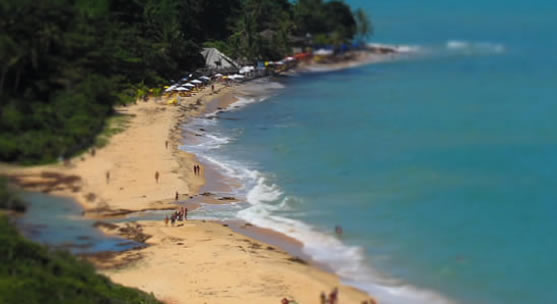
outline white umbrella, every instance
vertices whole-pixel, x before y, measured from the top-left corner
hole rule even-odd
[[[316,51],[312,54],[316,55],[323,56],[329,56],[334,54],[333,50],[324,49],[320,49]]]
[[[176,87],[176,85],[173,85],[164,90],[164,92],[168,92],[174,90]]]
[[[239,70],[240,75],[241,74],[247,73],[254,70],[254,67],[252,66],[245,66],[243,67]]]
[[[174,90],[178,91],[189,91],[189,89],[184,87],[180,87]]]
[[[245,78],[245,76],[237,74],[233,74],[235,75],[229,76],[229,78],[236,79],[241,79]]]
[[[191,82],[191,83],[198,84],[202,84],[202,81],[201,81],[197,79],[196,79],[192,81]]]
[[[224,75],[220,73],[218,73],[213,76],[215,77],[221,77]]]
[[[206,76],[202,76],[198,78],[205,80],[210,80],[210,78]]]
[[[195,87],[195,85],[191,83],[187,83],[182,86],[184,87]]]

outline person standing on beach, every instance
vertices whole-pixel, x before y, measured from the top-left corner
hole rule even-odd
[[[165,222],[165,226],[168,226],[169,219],[168,216],[166,216],[164,222]]]
[[[175,197],[176,202],[179,198],[179,194],[176,190]]]
[[[184,208],[184,220],[187,220],[188,209],[186,208]]]
[[[108,171],[106,171],[106,183],[109,184],[110,176],[110,172]]]
[[[168,140],[166,140],[165,143],[165,148],[168,149]]]
[[[194,175],[197,175],[197,165],[194,165],[193,168]]]
[[[155,177],[156,183],[159,183],[159,173],[157,170],[155,173]]]
[[[212,84],[211,87],[212,93],[214,93],[214,84]]]

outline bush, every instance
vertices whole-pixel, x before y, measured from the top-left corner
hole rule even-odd
[[[6,209],[15,211],[20,212],[24,212],[27,206],[14,190],[9,188],[8,181],[7,177],[0,176],[0,209]]]

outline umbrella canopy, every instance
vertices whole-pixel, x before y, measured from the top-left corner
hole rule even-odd
[[[213,76],[215,77],[223,77],[223,74],[219,73],[218,73]]]
[[[197,79],[194,80],[190,82],[194,84],[200,84],[203,82]]]
[[[195,87],[195,85],[191,83],[187,83],[182,86],[184,87]]]
[[[241,74],[247,73],[254,70],[255,68],[252,66],[245,66],[243,67],[239,70],[240,75]]]
[[[173,91],[177,86],[175,85],[173,85],[169,87],[164,90],[164,92],[166,92]]]
[[[316,51],[315,50],[314,55],[323,56],[328,56],[333,55],[334,52],[332,50],[324,49],[320,49]]]
[[[190,89],[184,87],[180,87],[174,90],[178,91],[189,91]]]
[[[206,76],[200,76],[202,77],[198,77],[203,80],[208,80],[206,81],[210,80],[210,78]]]

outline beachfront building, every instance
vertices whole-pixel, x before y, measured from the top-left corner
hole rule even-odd
[[[230,58],[215,48],[204,48],[201,53],[205,61],[205,69],[221,72],[228,73],[236,72],[239,69],[240,65]]]

